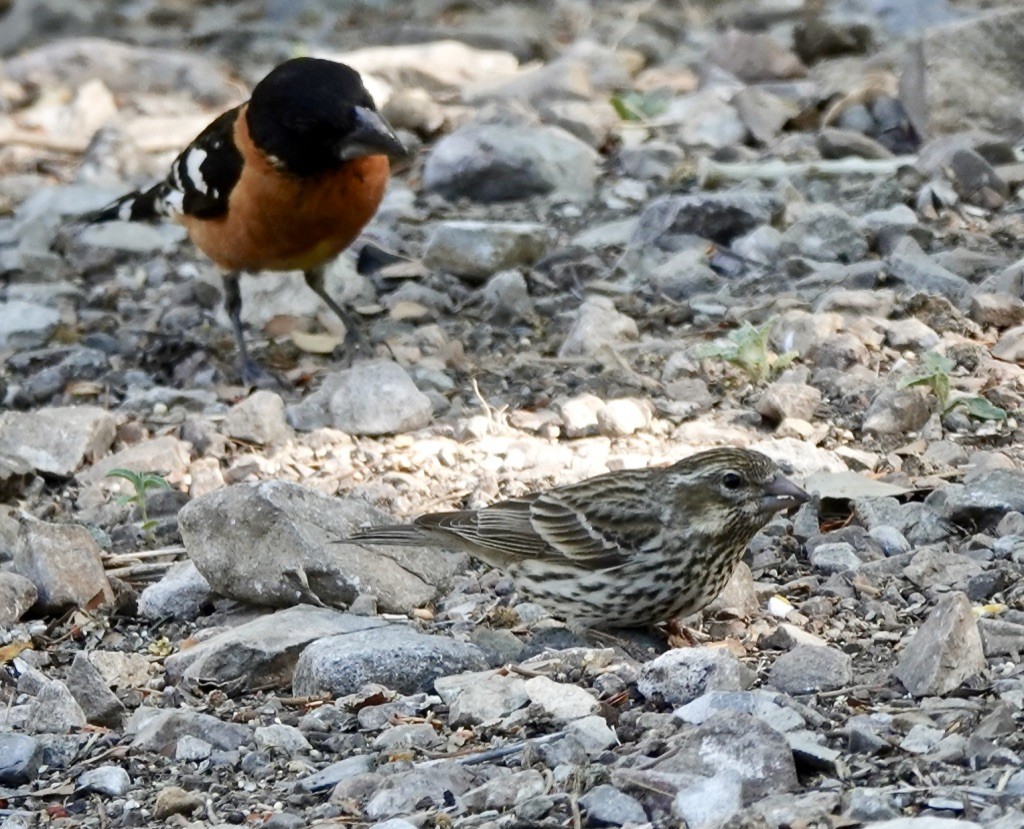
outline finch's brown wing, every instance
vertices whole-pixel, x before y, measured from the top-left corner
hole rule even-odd
[[[538,535],[560,556],[591,569],[603,569],[623,564],[632,556],[657,549],[662,543],[663,532],[667,517],[659,500],[651,497],[650,487],[651,477],[648,470],[639,470],[632,474],[620,472],[595,478],[548,492],[536,498],[531,505],[531,524]]]
[[[415,525],[452,534],[471,544],[485,560],[488,554],[502,559],[501,565],[528,558],[571,561],[574,565],[596,570],[622,565],[634,551],[642,553],[660,545],[665,518],[657,504],[653,504],[647,485],[649,475],[642,471],[635,474],[615,473],[542,493],[497,503],[480,510],[429,515],[418,518]]]

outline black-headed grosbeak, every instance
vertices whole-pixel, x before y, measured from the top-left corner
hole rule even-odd
[[[238,279],[241,271],[302,270],[307,283],[345,324],[349,345],[359,337],[353,320],[324,289],[323,267],[352,243],[377,209],[384,194],[390,170],[389,158],[402,157],[406,151],[395,133],[378,112],[357,71],[341,63],[313,58],[296,58],[277,67],[255,86],[249,101],[219,116],[176,158],[166,179],[149,189],[128,194],[85,218],[90,222],[174,219],[184,225],[195,245],[224,270],[225,307],[234,330],[244,383],[256,383],[267,374],[250,360],[243,336]]]

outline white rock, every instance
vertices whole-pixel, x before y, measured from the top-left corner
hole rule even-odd
[[[556,682],[543,675],[526,680],[525,689],[531,702],[539,707],[544,714],[560,722],[569,722],[596,713],[600,704],[590,693],[575,685]]]

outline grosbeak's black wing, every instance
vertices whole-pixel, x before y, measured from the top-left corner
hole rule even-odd
[[[243,157],[234,140],[234,126],[244,108],[236,107],[218,117],[175,159],[165,180],[147,190],[130,193],[84,218],[89,222],[120,221],[150,221],[184,214],[205,219],[218,218],[226,213],[230,194],[242,174]]]

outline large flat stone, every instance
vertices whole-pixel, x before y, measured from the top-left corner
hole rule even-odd
[[[209,681],[219,684],[240,682],[243,688],[262,686],[284,687],[291,684],[295,665],[303,649],[312,642],[321,638],[381,627],[387,623],[377,618],[347,614],[332,609],[302,604],[272,613],[215,635],[196,646],[167,657],[164,664],[168,680],[174,684],[182,680]]]
[[[281,607],[304,603],[346,608],[361,592],[375,595],[382,612],[406,613],[431,601],[468,562],[468,556],[422,547],[365,547],[343,541],[357,529],[368,524],[390,523],[390,518],[360,501],[330,498],[311,489],[283,481],[269,481],[254,485],[236,485],[217,490],[190,502],[179,512],[179,523],[185,547],[196,566],[216,593],[249,603]]]

